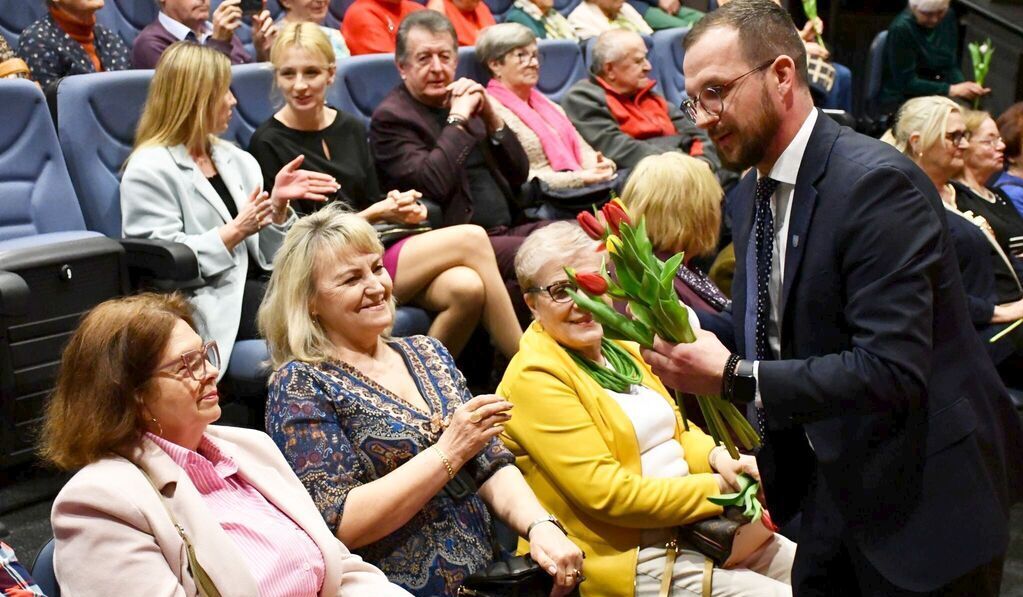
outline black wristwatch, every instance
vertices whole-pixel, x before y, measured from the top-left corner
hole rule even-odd
[[[756,392],[756,380],[754,376],[754,361],[743,359],[736,365],[732,389],[732,398],[735,402],[744,403],[752,402],[755,398]]]
[[[490,136],[490,140],[493,145],[499,145],[503,142],[505,137],[507,134],[507,127],[504,123],[502,126],[493,132]]]

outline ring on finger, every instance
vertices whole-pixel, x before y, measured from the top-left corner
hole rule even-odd
[[[474,423],[479,423],[482,419],[482,415],[477,411],[472,411],[472,412],[469,417],[470,422]]]

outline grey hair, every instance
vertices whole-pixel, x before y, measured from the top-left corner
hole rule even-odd
[[[448,18],[438,11],[430,10],[422,10],[411,13],[404,18],[399,25],[396,37],[395,59],[398,64],[406,64],[408,50],[407,45],[408,37],[412,30],[417,28],[425,30],[432,34],[448,33],[452,39],[452,44],[456,52],[458,47],[457,34],[454,27]]]
[[[493,75],[489,65],[490,61],[503,61],[506,55],[512,51],[527,46],[536,42],[536,36],[530,29],[518,23],[511,22],[493,25],[484,29],[478,38],[475,47],[475,54],[478,61]]]
[[[935,12],[941,10],[947,9],[950,3],[950,0],[908,0],[909,7],[926,12]]]
[[[599,247],[599,242],[589,238],[579,225],[573,221],[557,221],[531,233],[519,248],[514,261],[516,276],[522,291],[535,286],[538,273],[546,264],[556,260],[565,264],[569,258],[581,252],[595,252]]]
[[[596,76],[601,76],[607,64],[619,60],[626,54],[621,42],[623,37],[632,36],[640,37],[638,33],[622,29],[611,29],[600,34],[595,41],[591,56],[590,73]]]

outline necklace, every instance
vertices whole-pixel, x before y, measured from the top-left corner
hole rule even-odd
[[[585,371],[603,388],[620,393],[627,393],[631,386],[642,382],[642,375],[641,370],[629,353],[606,338],[601,339],[601,353],[611,365],[611,368],[605,367],[585,357],[570,349],[567,351],[574,361]]]

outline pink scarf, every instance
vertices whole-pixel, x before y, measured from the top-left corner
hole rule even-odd
[[[545,154],[553,170],[558,171],[582,171],[580,150],[575,129],[567,117],[557,110],[550,101],[534,88],[530,90],[529,102],[523,100],[496,79],[490,79],[486,90],[519,118],[538,136]]]

